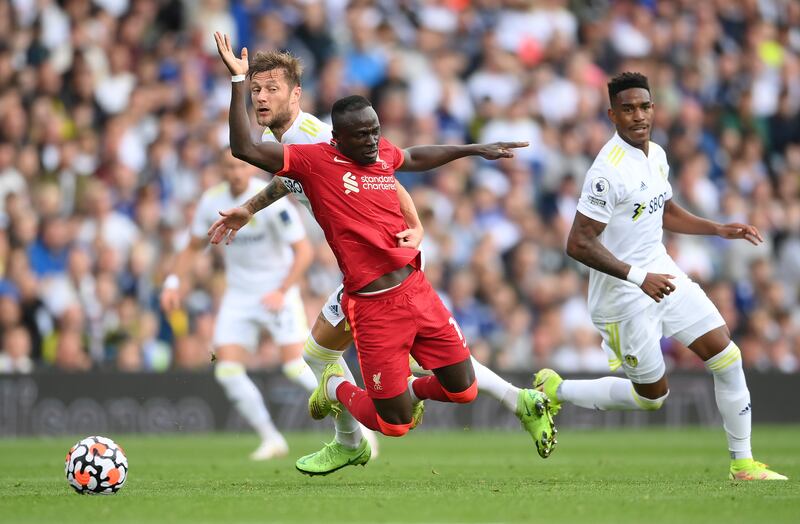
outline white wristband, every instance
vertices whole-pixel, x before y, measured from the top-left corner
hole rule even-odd
[[[647,276],[648,272],[641,268],[635,266],[631,266],[628,274],[626,278],[629,282],[633,283],[640,287],[644,282]]]
[[[231,78],[231,82],[234,83],[241,82],[245,80],[246,79],[246,75],[244,74],[241,74],[237,75],[233,75]]]
[[[180,281],[178,276],[174,274],[171,274],[166,277],[163,286],[164,289],[174,290],[179,289],[180,285]]]

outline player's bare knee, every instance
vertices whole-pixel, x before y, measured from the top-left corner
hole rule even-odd
[[[412,406],[410,397],[406,395],[388,399],[372,399],[376,409],[378,421],[387,424],[400,426],[411,423],[412,419]]]
[[[477,393],[477,385],[474,371],[471,360],[472,359],[468,358],[463,361],[455,364],[433,370],[434,373],[445,391],[452,402],[465,403],[471,402]],[[475,390],[474,395],[470,392],[473,388]],[[463,398],[466,400],[456,400],[456,398]],[[473,398],[469,398],[471,394]]]

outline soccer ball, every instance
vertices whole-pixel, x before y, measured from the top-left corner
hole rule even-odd
[[[65,469],[66,477],[69,483],[79,494],[113,494],[120,490],[124,485],[127,479],[128,465],[127,459],[121,447],[112,440],[101,436],[90,436],[81,440],[71,447],[66,456]]]

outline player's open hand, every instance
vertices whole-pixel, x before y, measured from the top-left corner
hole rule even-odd
[[[764,241],[758,229],[754,226],[740,223],[730,223],[728,224],[720,225],[718,228],[717,235],[723,238],[730,239],[745,239],[755,246]]]
[[[668,274],[648,273],[644,281],[640,287],[650,297],[657,302],[659,302],[676,289],[675,285],[670,281],[676,277]]]
[[[514,154],[512,149],[527,147],[530,142],[525,141],[521,142],[498,142],[487,144],[480,144],[477,154],[482,157],[489,160],[496,160],[502,158],[513,158]]]
[[[280,290],[274,290],[274,291],[267,293],[263,295],[260,302],[266,309],[272,312],[276,312],[280,311],[284,304],[284,293]]]
[[[251,213],[243,206],[239,206],[225,211],[219,211],[220,218],[215,221],[210,228],[207,233],[212,244],[218,244],[224,240],[226,245],[230,244],[234,239],[239,229],[248,223],[252,217]]]
[[[407,247],[417,249],[421,243],[424,235],[424,229],[420,227],[418,228],[412,228],[404,230],[396,234],[397,242],[398,247]]]
[[[169,313],[179,309],[181,305],[181,297],[179,289],[163,289],[160,298],[160,304],[163,311]]]
[[[219,54],[232,75],[242,75],[247,74],[249,68],[247,47],[242,48],[241,54],[241,58],[237,58],[232,49],[229,36],[215,31],[214,36]]]

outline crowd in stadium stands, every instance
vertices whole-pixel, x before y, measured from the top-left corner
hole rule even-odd
[[[648,74],[657,108],[653,137],[669,155],[674,199],[694,213],[719,221],[751,222],[764,233],[764,245],[710,238],[665,235],[668,250],[682,268],[703,285],[724,316],[749,369],[800,372],[800,3],[792,0],[355,0],[13,0],[0,5],[0,372],[28,372],[34,369],[155,371],[208,368],[214,314],[225,283],[219,254],[210,249],[195,261],[193,286],[183,311],[167,317],[158,309],[158,293],[176,252],[188,241],[187,225],[201,191],[220,180],[215,157],[227,142],[230,77],[215,52],[213,31],[228,32],[237,48],[289,50],[304,60],[303,109],[324,118],[337,97],[364,93],[378,110],[385,136],[398,145],[527,139],[532,143],[512,160],[492,164],[463,159],[433,172],[401,175],[424,221],[427,274],[455,315],[477,358],[500,370],[532,370],[546,365],[567,372],[607,370],[607,361],[585,305],[587,270],[565,255],[565,245],[583,178],[596,153],[614,131],[606,118],[608,77],[625,69]],[[307,223],[318,250],[302,289],[311,321],[341,276],[318,228]],[[686,348],[665,339],[662,346],[672,368],[703,368]],[[256,368],[275,365],[274,348],[267,339],[251,364]]]

